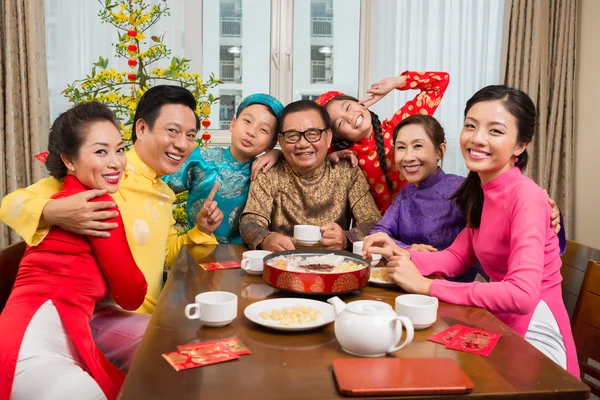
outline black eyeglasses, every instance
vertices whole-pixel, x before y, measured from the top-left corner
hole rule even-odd
[[[309,142],[312,143],[318,142],[321,139],[323,132],[327,131],[327,129],[320,129],[312,128],[305,131],[300,132],[298,131],[292,130],[281,132],[285,142],[289,144],[297,144],[302,136]]]

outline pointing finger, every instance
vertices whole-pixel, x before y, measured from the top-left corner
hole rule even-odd
[[[217,180],[213,186],[206,200],[205,199],[205,203],[209,203],[213,201],[213,199],[220,185],[220,184]]]

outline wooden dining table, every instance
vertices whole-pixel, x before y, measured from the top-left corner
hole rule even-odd
[[[183,248],[170,272],[154,313],[125,381],[119,399],[139,399],[203,399],[341,399],[332,374],[333,359],[355,357],[344,352],[335,338],[333,323],[311,331],[285,332],[268,329],[252,322],[244,316],[244,309],[252,303],[266,299],[289,297],[305,297],[325,301],[327,296],[304,296],[279,290],[266,285],[260,276],[249,275],[240,269],[206,271],[198,264],[215,261],[240,260],[247,248],[241,245],[219,245],[215,246],[190,246]],[[437,321],[427,329],[416,332],[412,343],[387,357],[422,358],[453,358],[475,384],[469,395],[445,395],[411,396],[410,399],[445,399],[463,397],[479,399],[588,399],[589,388],[557,365],[487,311],[481,308],[461,306],[440,302]],[[253,352],[236,360],[177,372],[161,355],[176,350],[178,345],[232,338],[236,337]],[[194,302],[195,295],[209,291],[227,291],[238,295],[238,316],[232,323],[222,328],[205,327],[197,320],[189,320],[184,314],[185,305]],[[455,324],[461,324],[502,334],[501,339],[488,357],[449,349],[426,338]],[[395,297],[404,293],[398,288],[368,287],[339,297],[346,302],[361,299],[382,301],[394,306]]]

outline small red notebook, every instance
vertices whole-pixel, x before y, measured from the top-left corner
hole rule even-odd
[[[350,396],[420,395],[433,394],[465,394],[471,392],[474,386],[471,380],[454,360],[449,358],[368,358],[362,359],[346,358],[333,360],[333,373],[340,391],[343,395]]]

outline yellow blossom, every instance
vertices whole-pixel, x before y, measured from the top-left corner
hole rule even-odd
[[[132,137],[131,126],[127,127],[122,126],[124,127],[121,129],[122,133],[123,140],[128,141],[130,141]]]
[[[203,115],[210,115],[211,109],[208,103],[204,102],[201,107],[201,111]]]

